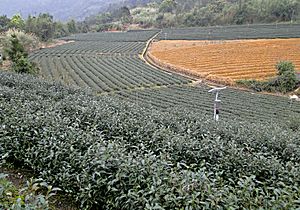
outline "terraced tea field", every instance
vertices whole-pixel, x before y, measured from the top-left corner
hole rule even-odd
[[[156,42],[153,44],[149,53],[149,57],[156,63],[160,65],[205,78],[210,80],[219,81],[232,84],[237,80],[248,79],[252,79],[265,80],[276,75],[276,70],[275,66],[279,61],[286,60],[292,61],[300,72],[300,39],[294,39],[271,39],[222,41],[164,41]]]
[[[163,29],[160,35],[159,39],[162,40],[224,40],[249,39],[261,39],[284,38],[300,38],[300,24],[261,24],[259,25],[239,25],[227,26],[205,27],[177,28]]]
[[[107,42],[144,42],[148,41],[148,40],[159,32],[161,32],[158,30],[132,30],[134,31],[122,32],[111,32],[95,33],[77,34],[66,37],[61,39],[67,41],[71,40],[76,41],[95,41],[100,42],[98,41]]]
[[[270,121],[278,123],[283,123],[291,119],[296,118],[300,119],[300,102],[291,102],[289,99],[278,96],[265,95],[231,89],[227,89],[221,92],[220,98],[222,102],[220,115],[223,120],[235,119],[244,121],[245,120],[251,122],[263,122]],[[174,86],[172,87],[131,91],[126,91],[118,93],[119,97],[136,103],[140,103],[144,105],[148,104],[162,110],[166,111],[174,109],[191,110],[196,113],[200,113],[208,116],[212,114],[214,95],[208,92],[209,88],[206,86],[188,86],[182,87]]]
[[[162,71],[147,64],[140,58],[146,46],[148,40],[159,32],[149,30],[147,31],[117,32],[103,33],[80,34],[70,38],[64,38],[67,40],[72,38],[74,42],[52,48],[39,50],[30,55],[30,59],[39,64],[43,78],[50,80],[60,81],[67,84],[83,87],[89,87],[100,93],[147,87],[165,86],[177,84],[186,84],[192,82],[191,80],[173,73]]]
[[[212,120],[214,94],[208,93],[209,86],[180,75],[153,67],[142,58],[141,51],[147,44],[149,39],[155,35],[156,31],[136,31],[123,33],[80,34],[65,39],[76,39],[75,43],[35,52],[31,57],[40,66],[43,77],[59,82],[50,82],[33,76],[0,71],[0,164],[5,163],[27,169],[35,176],[44,182],[61,189],[60,193],[69,196],[79,209],[122,209],[126,210],[139,209],[298,209],[300,193],[300,128],[300,103],[281,96],[265,95],[228,88],[220,93],[221,106],[219,123]],[[298,30],[284,25],[278,32]],[[245,35],[249,27],[239,26]],[[66,86],[60,82],[74,85]],[[222,36],[230,36],[224,32]]]
[[[31,54],[31,59],[37,62],[41,68],[43,77],[52,80],[60,81],[64,83],[87,88],[91,88],[99,94],[105,93],[131,102],[139,103],[146,107],[149,105],[163,111],[174,109],[183,110],[187,109],[210,116],[212,112],[213,95],[209,94],[207,86],[199,85],[192,80],[172,72],[167,72],[149,65],[140,57],[146,46],[148,40],[155,35],[158,31],[133,31],[122,33],[102,33],[80,34],[64,39],[76,41],[68,44],[48,49],[44,49]],[[298,67],[300,60],[297,51],[299,47],[299,39],[274,39],[276,40],[202,41],[161,41],[153,45],[151,53],[156,57],[156,52],[164,58],[171,58],[176,62],[181,62],[195,68],[196,73],[201,70],[212,78],[217,71],[215,77],[229,81],[231,76],[233,81],[238,76],[246,79],[248,74],[257,78],[262,79],[275,74],[274,66],[278,59],[292,58]],[[238,119],[252,122],[265,121],[271,121],[283,123],[292,118],[298,117],[300,108],[297,102],[291,103],[288,98],[257,94],[231,89],[227,89],[221,96],[222,104],[221,115],[222,119]],[[276,34],[297,30],[293,27],[284,25]],[[248,27],[241,27],[239,30],[246,34]],[[229,31],[233,27],[229,27],[224,31]],[[263,26],[257,26],[258,30]],[[210,30],[206,28],[198,30]],[[258,62],[261,58],[264,62]],[[159,50],[155,51],[156,46]]]
[[[66,44],[52,48],[43,49],[35,52],[31,55],[33,56],[38,55],[49,55],[66,54],[85,54],[83,55],[89,54],[93,55],[102,54],[138,54],[142,53],[144,48],[145,48],[145,43],[143,42],[115,42],[93,41],[77,41],[70,43]]]
[[[189,80],[174,73],[174,74],[165,72],[147,65],[137,56],[86,56],[75,54],[64,54],[60,55],[43,55],[35,57],[33,60],[39,63],[44,78],[52,80],[58,80],[68,84],[75,85],[82,87],[90,87],[98,92],[107,92],[125,89],[130,89],[142,87],[148,87],[168,85],[179,84],[185,84],[191,82]]]

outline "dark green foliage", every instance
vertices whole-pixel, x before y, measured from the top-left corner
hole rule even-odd
[[[70,20],[67,24],[68,32],[72,34],[79,32],[78,31],[75,20]]]
[[[130,11],[128,7],[124,6],[125,7],[121,7],[118,11],[117,14],[119,21],[120,19],[123,24],[128,24],[132,22],[132,17]]]
[[[296,76],[295,67],[293,63],[289,61],[280,61],[276,66],[276,67],[278,71],[278,75],[276,83],[277,83],[278,89],[281,92],[288,92],[293,90],[296,88],[297,80]]]
[[[50,15],[45,13],[46,14],[40,14],[36,17],[33,17],[29,16],[26,23],[26,30],[27,32],[36,34],[40,39],[42,41],[47,41],[53,38],[55,33],[55,23],[53,20],[53,16]]]
[[[203,27],[177,28],[167,28],[163,29],[161,34],[159,38],[162,40],[166,39],[169,40],[225,40],[248,39],[257,39],[266,38],[270,39],[277,38],[300,38],[300,24],[252,24],[250,25],[237,25],[225,26]]]
[[[172,13],[176,8],[177,4],[175,0],[163,0],[159,7],[159,12],[166,13]]]
[[[6,31],[8,29],[10,20],[6,15],[2,15],[1,17],[0,15],[0,32]]]
[[[267,82],[265,82],[254,80],[239,80],[235,82],[237,83],[235,84],[249,88],[258,92],[265,91],[263,90],[267,90],[271,91],[270,87],[269,87]]]
[[[22,186],[16,186],[11,182],[7,179],[8,175],[0,173],[0,208],[3,209],[19,210],[26,209],[45,209],[43,210],[49,209],[49,198],[53,196],[59,189],[57,188],[53,188],[40,180],[31,179],[26,182],[26,185]]]
[[[146,0],[141,2],[141,6],[136,0],[126,0],[125,5],[133,4],[133,8],[137,7],[137,9],[133,9],[133,23],[139,24],[143,27],[154,27],[163,28],[167,27],[208,26],[240,24],[265,23],[280,22],[291,22],[299,20],[300,8],[299,1],[295,0],[200,0]],[[105,24],[109,24],[120,20],[118,14],[115,10],[108,13],[96,15],[87,18],[87,21],[91,28],[95,28],[101,21],[105,20]],[[110,19],[104,19],[104,17],[109,15]],[[150,4],[146,4],[150,1]]]
[[[170,110],[166,112],[125,102],[113,97],[95,97],[86,92],[40,81],[32,77],[26,77],[8,73],[0,73],[0,152],[5,161],[14,162],[20,166],[32,168],[34,172],[53,184],[57,185],[72,196],[81,204],[81,208],[110,209],[254,209],[262,208],[267,209],[295,209],[299,207],[300,185],[300,171],[299,160],[300,145],[299,130],[294,131],[282,125],[246,122],[231,120],[215,123],[203,115],[181,108]]]
[[[77,34],[67,37],[62,38],[62,40],[66,40],[67,41],[71,40],[80,41],[94,41],[115,42],[146,42],[156,34],[160,31],[158,30],[133,30],[135,31],[119,32],[118,33],[114,32],[98,33]]]
[[[26,32],[29,33],[33,33],[42,41],[46,42],[54,38],[58,38],[70,35],[70,34],[77,33],[78,31],[76,23],[74,20],[70,20],[70,21],[66,23],[58,22],[54,21],[53,16],[47,13],[42,13],[37,16],[31,16],[29,15],[26,21],[25,28]]]
[[[35,74],[35,75],[39,73],[39,69],[36,64],[28,60],[29,59],[20,53],[17,53],[16,58],[12,65],[12,70],[17,73],[24,73]]]
[[[45,42],[50,40],[54,38],[58,38],[70,35],[75,33],[82,32],[88,32],[83,28],[83,23],[79,24],[72,20],[66,23],[63,23],[58,21],[54,21],[53,16],[47,13],[41,13],[36,16],[29,15],[26,20],[23,20],[21,16],[18,14],[14,16],[10,19],[5,16],[0,16],[0,32],[4,32],[9,29],[14,28],[18,30],[23,30],[27,33],[32,33],[36,35],[40,40]],[[78,28],[79,25],[82,28]]]
[[[296,131],[300,130],[300,118],[298,118],[294,116],[292,116],[289,121],[288,123],[288,127],[293,130]]]
[[[282,61],[276,64],[276,68],[278,72],[278,76],[281,76],[288,72],[295,72],[295,66],[292,62],[288,61]]]
[[[6,48],[6,53],[8,54],[9,58],[12,62],[16,62],[21,56],[27,57],[28,55],[23,46],[20,42],[16,35],[14,34],[13,34],[10,39],[11,45],[7,50]]]
[[[10,41],[11,43],[9,48],[5,50],[13,64],[12,65],[12,70],[18,73],[22,73],[37,74],[39,70],[37,66],[32,62],[28,60],[28,54],[25,50],[23,46],[15,34],[13,34]]]

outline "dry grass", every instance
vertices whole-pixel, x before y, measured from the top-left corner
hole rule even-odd
[[[166,66],[179,71],[184,72],[216,81],[232,83],[237,80],[246,79],[250,79],[265,80],[276,75],[276,63],[282,60],[290,60],[296,65],[296,69],[300,70],[300,39],[276,39],[268,40],[262,39],[260,40],[245,40],[223,41],[162,41],[154,43],[150,48],[149,57],[160,65]]]

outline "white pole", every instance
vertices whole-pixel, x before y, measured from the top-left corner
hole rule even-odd
[[[221,100],[218,99],[219,93],[222,90],[227,88],[225,87],[221,88],[214,88],[207,92],[214,93],[215,93],[214,109],[214,119],[215,121],[219,121],[219,108],[218,106],[220,102],[221,104]]]

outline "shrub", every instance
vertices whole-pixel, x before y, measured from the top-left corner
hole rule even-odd
[[[14,34],[17,37],[20,43],[24,48],[26,52],[29,52],[40,48],[40,43],[38,37],[37,38],[34,34],[26,33],[22,31],[14,29],[11,29],[1,35],[1,43],[2,47],[7,49],[11,47],[11,38]]]
[[[8,175],[0,173],[0,209],[22,210],[23,209],[49,209],[49,198],[53,196],[60,189],[49,186],[41,180],[35,179],[31,179],[27,181],[25,186],[23,186],[19,189],[11,182],[7,179]],[[45,191],[45,193],[42,192]]]
[[[28,54],[25,49],[23,45],[20,42],[16,34],[13,34],[11,37],[10,41],[11,43],[10,47],[6,49],[6,51],[11,61],[13,62],[12,67],[13,71],[17,72],[18,73],[25,73],[36,74],[38,73],[38,69],[36,65],[28,60]]]
[[[13,63],[12,68],[14,72],[19,73],[24,73],[33,74],[35,75],[39,73],[39,69],[35,63],[31,62],[23,55],[17,52],[16,59]]]
[[[235,82],[237,83],[236,84],[247,87],[256,91],[259,92],[263,91],[267,89],[268,83],[262,81],[252,80],[239,80]]]
[[[276,78],[273,78],[268,81],[246,80],[240,80],[236,82],[239,85],[241,85],[252,89],[259,92],[261,91],[278,92],[286,93],[295,89],[297,85],[297,79],[295,69],[295,67],[292,62],[288,61],[282,61],[278,63],[277,62],[276,68],[278,72]]]
[[[275,84],[277,88],[278,91],[285,93],[291,91],[295,89],[297,84],[297,80],[296,76],[295,67],[293,63],[288,61],[280,61],[276,66],[276,67],[278,71],[278,76]]]

